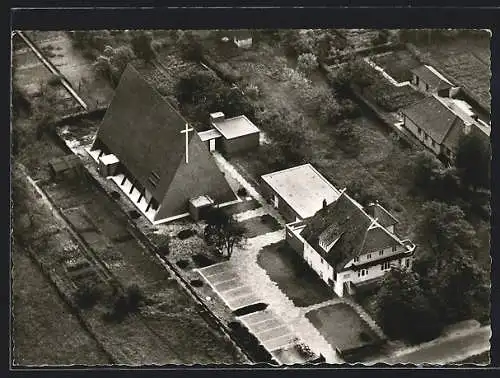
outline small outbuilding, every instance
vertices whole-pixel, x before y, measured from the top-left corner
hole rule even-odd
[[[438,71],[433,67],[429,65],[422,65],[411,70],[412,76],[412,82],[417,88],[423,92],[438,94],[438,95],[446,97],[450,96],[450,91],[455,87],[452,83]]]
[[[52,178],[56,180],[59,180],[78,177],[82,171],[82,162],[78,156],[74,155],[68,155],[64,156],[51,159],[48,163]]]
[[[189,212],[193,220],[197,221],[203,218],[206,213],[215,203],[208,195],[203,195],[189,200]]]
[[[260,129],[254,124],[244,115],[231,118],[226,118],[223,112],[210,113],[210,122],[214,129],[200,133],[200,137],[207,145],[210,151],[217,150],[228,154],[251,150],[259,146],[260,134]]]
[[[299,166],[267,174],[262,176],[262,190],[264,195],[282,215],[288,222],[292,222],[306,219],[315,215],[317,211],[330,204],[340,196],[340,192],[323,176],[310,164],[305,164]]]
[[[236,30],[234,31],[233,32],[233,41],[238,48],[249,48],[251,47],[253,43],[252,34],[247,30]]]

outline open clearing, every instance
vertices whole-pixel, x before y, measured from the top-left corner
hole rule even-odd
[[[259,265],[267,272],[272,280],[277,283],[280,289],[293,301],[296,306],[305,307],[315,304],[321,303],[334,297],[333,291],[329,290],[325,283],[319,279],[314,271],[283,241],[265,247],[259,252],[258,261]]]
[[[111,363],[102,349],[83,327],[67,305],[59,296],[56,290],[47,280],[40,270],[24,251],[18,248],[13,248],[12,253],[13,268],[12,272],[13,276],[12,290],[13,294],[13,316],[14,364],[23,366],[32,365],[69,365],[73,364],[86,365],[103,365]]]

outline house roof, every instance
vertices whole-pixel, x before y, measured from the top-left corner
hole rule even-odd
[[[448,80],[440,73],[435,69],[431,66],[427,65],[422,65],[410,70],[423,81],[431,86],[436,88],[439,90],[444,89],[448,89],[454,85]]]
[[[461,122],[457,119],[458,117],[439,100],[437,96],[433,95],[413,104],[402,110],[403,114],[419,127],[425,131],[435,141],[440,145],[452,127],[457,122]]]
[[[237,138],[243,136],[260,132],[259,128],[258,128],[244,115],[239,116],[232,118],[214,121],[212,123],[215,128],[223,135],[225,139],[230,139]]]
[[[312,217],[300,235],[332,266],[337,270],[341,269],[353,258],[364,254],[388,248],[402,244],[400,240],[366,212],[360,204],[343,191],[336,201],[324,209],[319,210],[313,218]],[[320,245],[320,241],[325,245],[329,245],[335,241],[329,250],[325,251]]]
[[[366,211],[369,215],[377,220],[382,226],[387,227],[392,226],[398,223],[398,220],[381,205],[377,201],[366,206]]]
[[[203,142],[207,141],[208,140],[215,139],[221,137],[222,135],[220,132],[215,129],[210,129],[210,130],[199,132],[198,131],[198,135]]]
[[[122,75],[110,105],[107,110],[98,131],[96,139],[105,144],[117,157],[134,177],[159,200],[163,199],[175,174],[180,163],[185,157],[185,135],[179,132],[184,129],[187,122],[154,88],[147,83],[135,69],[129,64]],[[187,135],[190,141],[195,132],[191,132]],[[153,184],[150,179],[152,175],[156,177]]]
[[[341,193],[310,164],[305,164],[299,166],[267,174],[262,176],[263,181],[267,183],[302,219],[312,217],[317,211],[323,207],[324,200],[329,204],[336,200]]]

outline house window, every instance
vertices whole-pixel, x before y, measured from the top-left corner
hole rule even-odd
[[[350,278],[350,273],[348,273],[344,275],[344,279],[346,279]]]
[[[410,265],[410,259],[408,259],[410,258],[406,259],[405,265],[408,269]]]
[[[392,252],[396,252],[397,247],[395,246],[392,247]]]
[[[361,272],[361,276],[364,276],[368,274],[368,270],[366,269],[362,269]]]
[[[383,256],[383,252],[385,251],[381,250],[379,252],[379,256]]]
[[[357,256],[358,257],[354,257],[354,262],[359,262],[359,257]]]
[[[390,269],[390,262],[384,262],[381,266],[381,270],[386,270]]]
[[[421,132],[422,134],[422,129],[419,127],[417,127],[419,135]]]
[[[367,259],[371,259],[371,254],[368,254],[367,257]]]
[[[429,89],[429,86],[426,82],[426,86],[424,87],[426,87],[426,91],[430,90]]]

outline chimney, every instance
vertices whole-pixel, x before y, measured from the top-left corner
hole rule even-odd
[[[210,114],[210,119],[211,123],[219,122],[224,121],[225,117],[224,113],[222,112],[215,112]]]

